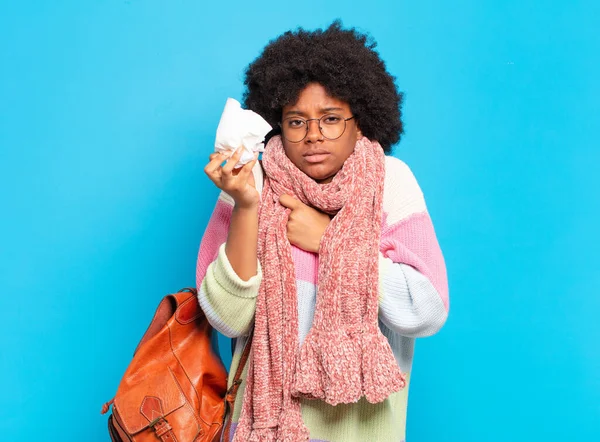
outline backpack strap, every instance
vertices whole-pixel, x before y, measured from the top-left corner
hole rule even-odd
[[[242,382],[241,376],[244,368],[248,360],[251,349],[253,334],[253,332],[251,332],[246,342],[237,368],[233,380],[232,384],[227,393],[225,398],[226,402],[226,420],[224,426],[223,436],[222,440],[225,442],[229,442],[232,420],[232,416],[238,389]]]

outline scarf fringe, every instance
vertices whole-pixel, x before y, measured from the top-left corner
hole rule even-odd
[[[386,399],[389,395],[402,389],[406,386],[406,375],[402,373],[394,356],[390,345],[386,337],[378,329],[372,332],[364,334],[363,339],[362,364],[363,368],[363,382],[364,394],[368,402],[373,403],[379,403]]]
[[[292,391],[292,395],[313,399],[321,399],[331,405],[336,405],[340,403],[350,403],[358,401],[362,395],[362,384],[360,375],[361,361],[360,353],[362,345],[360,333],[351,333],[345,330],[323,331],[317,331],[313,329],[308,335],[300,350],[300,354],[296,368],[296,378]]]
[[[356,403],[363,395],[371,403],[383,402],[391,393],[401,390],[406,384],[406,378],[398,366],[388,341],[378,329],[366,332],[341,330],[331,331],[311,331],[302,346],[296,369],[296,378],[292,390],[293,396],[314,399],[320,399],[334,406],[341,403]]]
[[[233,442],[278,442],[277,433],[277,427],[266,427],[253,429],[252,425],[248,419],[241,418],[239,422],[234,434]]]
[[[279,440],[277,436],[277,430],[274,428],[263,428],[259,429],[252,430],[249,436],[246,440],[249,442],[276,442]]]
[[[233,442],[305,442],[310,440],[309,432],[302,419],[299,408],[284,412],[277,427],[273,427],[253,428],[248,420],[241,419],[234,434]]]
[[[232,442],[244,442],[248,441],[251,430],[250,424],[248,422],[244,422],[240,419],[233,435]],[[222,441],[225,442],[230,442],[228,441]]]
[[[310,438],[309,431],[303,422],[300,410],[300,405],[299,404],[293,409],[284,411],[281,417],[279,425],[279,430],[277,434],[277,441],[286,442],[301,442],[308,441]]]

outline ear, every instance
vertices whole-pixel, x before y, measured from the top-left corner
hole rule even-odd
[[[358,124],[358,122],[356,122],[357,126],[356,127],[356,137],[357,141],[361,139],[363,136],[362,132]]]

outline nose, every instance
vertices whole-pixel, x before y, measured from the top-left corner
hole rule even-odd
[[[308,142],[314,143],[318,141],[323,139],[323,136],[321,132],[319,127],[320,121],[317,119],[311,119],[307,120],[307,124],[308,130],[306,140]]]

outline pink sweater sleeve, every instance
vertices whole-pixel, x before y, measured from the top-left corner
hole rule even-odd
[[[394,262],[407,264],[415,268],[429,280],[438,293],[447,311],[449,307],[448,285],[445,262],[421,189],[409,167],[399,159],[387,155],[384,193],[382,230],[380,250],[384,257],[389,258]]]
[[[223,193],[221,193],[215,207],[205,231],[202,239],[197,260],[196,273],[196,286],[199,292],[201,289],[202,283],[207,271],[208,267],[218,256],[220,246],[226,242],[229,227],[233,210],[233,205],[230,201],[229,197]]]
[[[384,213],[380,249],[380,305],[379,315],[382,322],[392,330],[406,337],[421,337],[433,335],[441,328],[447,319],[449,307],[448,285],[445,262],[420,187],[407,165],[393,157],[387,157],[384,193]]]
[[[408,264],[416,269],[430,281],[440,297],[447,311],[449,307],[449,295],[445,262],[435,234],[434,228],[428,213],[424,212],[414,214],[404,220],[385,227],[382,233],[380,252],[395,263]]]

